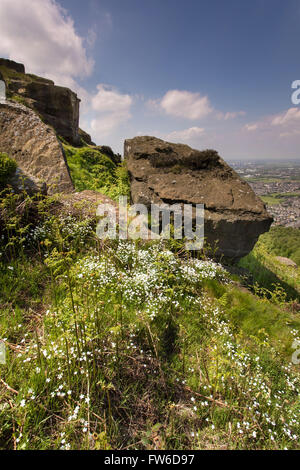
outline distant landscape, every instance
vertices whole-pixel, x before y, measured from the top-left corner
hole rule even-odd
[[[266,203],[269,212],[274,218],[273,226],[281,225],[287,227],[300,228],[300,159],[293,161],[278,160],[274,161],[257,161],[241,162],[231,161],[232,166],[243,179],[248,182],[255,192]]]

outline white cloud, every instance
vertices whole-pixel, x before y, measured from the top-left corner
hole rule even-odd
[[[80,37],[76,31],[73,20],[63,8],[54,0],[0,0],[0,55],[24,63],[29,72],[55,79],[58,84],[66,86],[74,85],[75,78],[88,76],[92,72],[94,63],[92,59],[88,58],[84,43],[84,38]]]
[[[155,100],[148,100],[146,104],[149,108],[155,111],[159,110],[170,116],[192,120],[197,120],[202,119],[210,114],[211,114],[216,118],[220,120],[229,120],[246,114],[245,111],[229,112],[224,113],[214,109],[210,102],[208,97],[202,95],[198,92],[191,92],[184,90],[169,90],[161,99]]]
[[[203,128],[196,127],[193,127],[179,131],[174,131],[167,135],[166,138],[173,141],[175,140],[190,141],[196,139],[201,136],[205,133],[205,129]]]
[[[284,132],[282,132],[278,135],[283,138],[286,137],[292,137],[300,135],[300,130],[298,129],[293,129],[295,130]]]
[[[93,97],[92,102],[92,108],[97,111],[104,112],[115,112],[121,114],[127,114],[132,104],[132,97],[127,94],[122,94],[117,90],[107,85],[103,84],[97,85],[98,93]]]
[[[298,123],[299,123],[300,117],[300,109],[298,108],[291,108],[288,110],[278,115],[273,118],[271,124],[274,126],[281,126],[292,125]]]
[[[252,123],[246,124],[244,128],[247,131],[252,132],[256,131],[267,132],[272,132],[281,137],[296,136],[300,134],[299,130],[300,114],[300,108],[290,108],[290,109],[272,116],[268,116],[256,122]]]
[[[184,118],[191,120],[195,120],[200,119],[206,116],[213,111],[207,96],[203,96],[199,93],[195,93],[183,90],[169,90],[163,97],[160,101],[150,101],[149,103],[150,105],[158,107],[164,111],[167,115]]]
[[[95,25],[88,30],[88,33],[86,38],[86,42],[90,48],[94,47],[95,44],[97,39],[97,30]]]
[[[241,116],[245,116],[246,114],[246,112],[244,111],[238,111],[236,112],[230,112],[222,113],[218,113],[217,117],[220,119],[224,119],[226,121],[232,119],[234,119]]]
[[[245,127],[246,130],[252,132],[250,131],[254,131],[258,129],[260,125],[259,123],[256,123],[252,124],[246,124]]]
[[[133,99],[130,95],[121,93],[116,89],[104,84],[99,84],[97,87],[98,91],[96,95],[91,98],[91,106],[95,114],[95,116],[91,123],[91,128],[94,135],[99,134],[101,136],[105,136],[109,134],[117,127],[131,118],[131,107],[133,103]]]
[[[130,118],[130,109],[132,102],[132,98],[102,84],[98,85],[96,94],[91,94],[78,83],[78,79],[89,76],[93,72],[94,61],[88,57],[86,46],[93,48],[97,35],[95,26],[91,26],[85,38],[81,37],[77,32],[73,20],[66,10],[61,7],[56,0],[0,0],[0,55],[25,64],[27,72],[33,73],[51,79],[58,85],[65,86],[76,92],[81,100],[81,119],[94,134],[107,135],[121,123]],[[104,25],[112,26],[112,19],[110,13],[105,13],[101,20]]]

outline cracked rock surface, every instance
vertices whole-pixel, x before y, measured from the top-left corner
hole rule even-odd
[[[5,80],[7,92],[7,97],[23,104],[34,110],[42,117],[43,121],[54,128],[57,134],[63,137],[74,146],[80,144],[79,125],[79,111],[80,101],[75,93],[67,88],[55,85],[53,81],[30,74],[25,73],[25,66],[10,60],[0,58],[0,79]],[[86,138],[89,138],[88,134],[84,134]]]
[[[205,204],[205,240],[209,245],[218,247],[217,255],[229,258],[238,259],[248,254],[253,248],[260,234],[268,231],[273,219],[268,213],[264,204],[247,183],[213,150],[207,150],[203,151],[195,150],[186,145],[169,143],[155,137],[146,136],[125,140],[124,153],[131,181],[131,195],[133,203],[142,203],[149,207],[151,203],[160,204]]]
[[[47,125],[43,123],[37,114],[29,108],[13,102],[7,101],[4,103],[0,103],[0,152],[4,152],[17,161],[18,166],[24,175],[29,175],[42,183],[47,184],[49,194],[57,192],[69,192],[73,190],[73,185],[70,176],[63,149],[53,129]]]

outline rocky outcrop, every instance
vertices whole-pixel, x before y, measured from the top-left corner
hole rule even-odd
[[[285,257],[277,256],[276,259],[279,263],[288,267],[293,267],[291,268],[297,269],[298,266],[297,265],[294,261],[290,259]]]
[[[73,190],[73,185],[69,173],[62,147],[53,129],[44,123],[34,111],[22,105],[8,101],[4,103],[0,103],[0,152],[6,152],[10,158],[15,159],[20,169],[28,178],[32,177],[47,184],[48,188],[48,193],[63,192],[69,192]]]
[[[237,175],[214,150],[199,151],[182,144],[172,144],[156,138],[148,136],[125,140],[124,156],[127,161],[127,165],[131,180],[131,194],[133,203],[142,203],[148,206],[152,203],[185,204],[205,204],[205,240],[212,246],[218,245],[218,254],[229,258],[238,259],[248,254],[252,249],[261,233],[268,231],[272,222],[272,217],[267,213],[264,203],[255,194],[248,184]]]
[[[25,69],[24,65],[8,59],[0,58],[0,67],[4,67],[18,73],[25,74]]]
[[[111,148],[112,147],[106,146],[96,146],[95,149],[99,150],[99,152],[109,157],[116,165],[120,165],[122,161],[122,158],[120,154],[115,154]]]
[[[92,140],[91,136],[86,132],[80,128],[79,128],[78,132],[80,140],[83,145],[87,145],[96,146],[96,145]]]
[[[33,196],[37,194],[47,195],[47,184],[44,182],[39,180],[31,175],[25,174],[21,168],[17,168],[14,174],[9,177],[7,181],[7,185],[11,187],[15,193],[20,193],[24,191],[27,195]]]
[[[41,116],[44,122],[50,125],[55,129],[56,133],[64,138],[73,145],[80,145],[79,126],[79,107],[80,101],[75,93],[69,89],[64,87],[56,86],[53,81],[30,74],[26,74],[24,65],[5,59],[0,59],[0,78],[5,81],[7,92],[7,97],[33,109]]]

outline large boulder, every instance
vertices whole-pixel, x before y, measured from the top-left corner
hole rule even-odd
[[[47,194],[47,184],[44,182],[39,180],[31,175],[25,174],[21,168],[17,168],[13,174],[8,177],[6,184],[12,188],[15,193],[19,193],[24,192],[31,196],[38,194],[45,195]]]
[[[124,154],[131,180],[131,195],[133,203],[143,203],[149,207],[151,203],[162,204],[205,204],[205,240],[211,247],[218,246],[217,254],[228,258],[237,259],[247,255],[253,248],[260,234],[268,231],[273,220],[267,212],[264,204],[247,183],[240,178],[214,150],[197,151],[186,145],[169,143],[154,137],[145,136],[131,139],[125,141]]]
[[[24,65],[5,59],[0,59],[0,79],[5,80],[7,97],[18,102],[34,109],[42,118],[44,122],[52,126],[58,134],[64,138],[73,145],[80,145],[79,126],[79,109],[80,101],[75,93],[69,89],[64,87],[56,86],[53,81],[30,74],[26,74]]]
[[[276,259],[279,263],[288,267],[293,267],[291,268],[297,269],[298,265],[294,261],[290,259],[285,257],[277,256]]]
[[[63,149],[53,129],[44,123],[34,111],[22,105],[9,101],[0,103],[0,151],[5,153],[16,161],[18,166],[25,176],[28,175],[33,178],[47,184],[49,194],[57,192],[69,192],[73,190],[73,185],[70,176]]]

